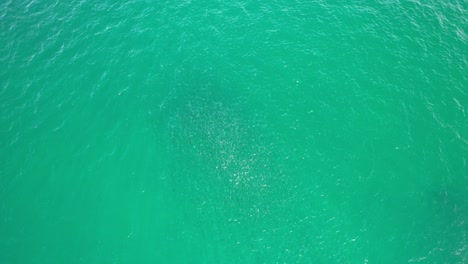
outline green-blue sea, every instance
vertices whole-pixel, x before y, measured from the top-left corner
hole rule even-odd
[[[464,0],[281,0],[261,1],[239,0],[125,0],[121,1],[61,0],[0,0],[0,264],[33,264],[227,263],[378,263],[468,263],[468,2]]]

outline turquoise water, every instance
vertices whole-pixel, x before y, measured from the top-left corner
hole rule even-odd
[[[0,9],[0,263],[464,263],[468,262],[468,117],[468,5],[466,1],[306,1],[149,1],[43,1],[3,0]]]

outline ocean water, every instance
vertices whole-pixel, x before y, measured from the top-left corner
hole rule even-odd
[[[70,0],[2,0],[0,6],[0,263],[433,263],[468,263],[468,2],[461,0],[391,0],[363,1],[302,0],[246,1],[170,1],[148,0],[108,1]]]

